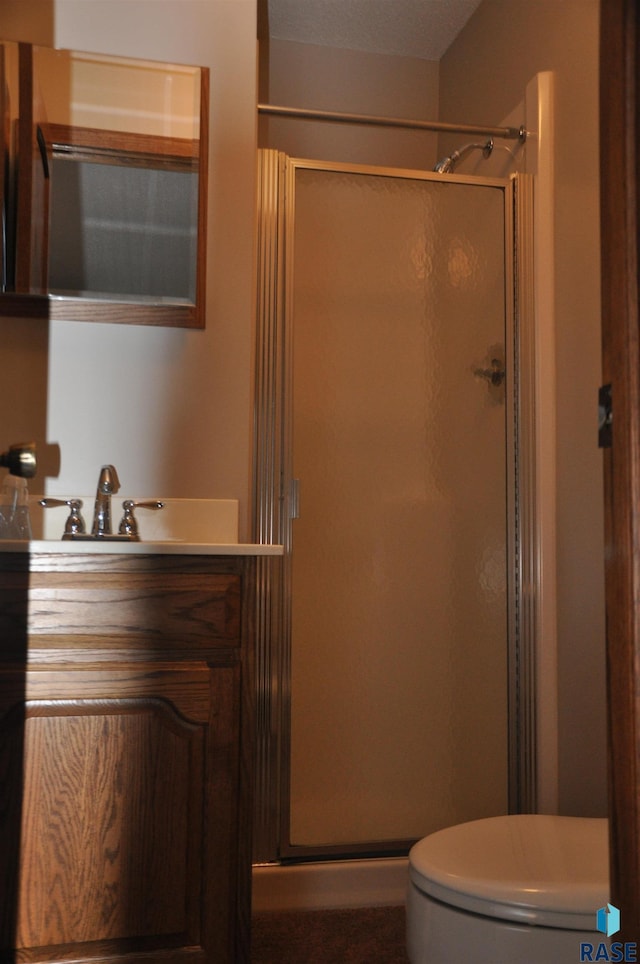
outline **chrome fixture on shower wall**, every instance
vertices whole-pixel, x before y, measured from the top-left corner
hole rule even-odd
[[[453,173],[455,165],[465,157],[469,153],[474,150],[481,150],[485,159],[489,158],[493,152],[494,144],[493,138],[489,138],[484,144],[480,143],[468,143],[441,160],[434,166],[434,172],[439,173]]]
[[[497,358],[491,358],[491,367],[481,368],[477,367],[473,369],[473,374],[477,377],[484,379],[493,387],[499,387],[503,384],[506,374],[504,362]]]

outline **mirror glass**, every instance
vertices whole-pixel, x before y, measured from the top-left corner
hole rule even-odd
[[[5,192],[4,290],[12,301],[46,297],[49,317],[203,327],[204,307],[208,71],[204,68],[139,60],[19,44],[4,44],[4,105],[6,156],[11,158]]]

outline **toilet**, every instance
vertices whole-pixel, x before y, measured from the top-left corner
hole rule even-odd
[[[607,819],[521,814],[480,819],[441,830],[417,842],[410,851],[407,905],[407,951],[412,964],[563,964],[580,960],[580,944],[587,941],[595,945],[606,939],[596,928],[596,912],[609,902],[608,843]]]

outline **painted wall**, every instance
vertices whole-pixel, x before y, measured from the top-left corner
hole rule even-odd
[[[11,381],[23,404],[3,407],[2,442],[31,437],[61,446],[60,475],[46,480],[46,490],[51,494],[93,492],[101,464],[112,461],[118,469],[123,490],[139,495],[193,498],[238,498],[241,502],[241,538],[247,538],[251,461],[254,245],[257,53],[255,0],[133,0],[115,5],[107,0],[0,0],[0,36],[61,47],[209,66],[211,74],[210,152],[206,331],[194,332],[127,326],[55,322],[49,326],[4,322],[3,367],[15,373]]]
[[[438,64],[430,61],[272,40],[267,44],[261,44],[260,63],[260,102],[281,106],[423,120],[438,117]],[[259,121],[259,147],[278,149],[293,157],[422,169],[432,166],[436,159],[437,135],[430,132],[301,120],[263,115]]]
[[[555,290],[557,397],[557,483],[558,707],[558,808],[565,813],[600,815],[606,813],[606,758],[602,488],[601,457],[596,444],[597,387],[600,383],[598,160],[598,0],[485,0],[439,64],[417,64],[397,58],[272,41],[261,65],[261,100],[293,106],[427,118],[462,123],[503,124],[522,100],[529,81],[540,71],[554,72],[556,120]],[[368,128],[344,129],[339,126],[289,120],[261,122],[259,146],[274,147],[296,156],[424,168],[471,138],[454,134],[431,139],[422,152],[401,143],[397,132],[380,133],[376,142]]]
[[[440,116],[444,119],[464,117],[469,123],[486,123],[506,115],[532,76],[542,70],[554,71],[555,157],[555,262],[557,489],[557,534],[558,730],[559,811],[593,816],[606,813],[606,769],[604,575],[602,467],[596,432],[597,389],[601,382],[600,345],[598,107],[598,0],[536,0],[514,3],[510,0],[484,0],[466,27],[442,59],[440,69]],[[443,137],[443,154],[456,146]]]

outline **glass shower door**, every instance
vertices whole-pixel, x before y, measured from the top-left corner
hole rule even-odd
[[[291,472],[298,490],[299,514],[290,522],[290,751],[288,785],[289,848],[292,852],[353,851],[393,845],[462,821],[507,812],[509,779],[508,690],[509,587],[508,452],[512,340],[505,237],[507,193],[504,182],[471,183],[472,178],[394,177],[368,171],[323,170],[300,161],[293,174],[293,220],[288,236],[292,283],[289,292]]]

